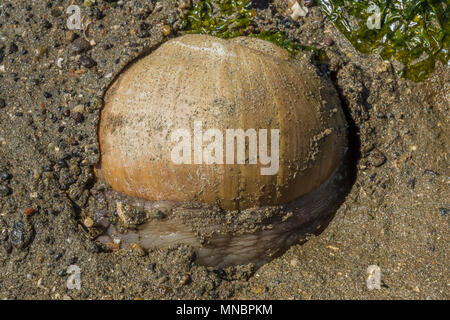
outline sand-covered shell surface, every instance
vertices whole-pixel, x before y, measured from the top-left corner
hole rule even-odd
[[[105,94],[99,129],[101,161],[96,171],[98,177],[108,183],[114,191],[128,198],[119,203],[139,207],[148,213],[163,208],[163,218],[154,219],[147,213],[148,221],[122,239],[139,242],[147,248],[182,243],[196,247],[199,264],[226,265],[250,262],[260,263],[266,261],[317,228],[334,211],[337,199],[346,140],[345,122],[337,94],[330,81],[319,75],[316,68],[304,58],[292,59],[287,51],[267,41],[243,37],[228,40],[202,35],[186,35],[168,41],[148,55],[132,63],[115,80]]]

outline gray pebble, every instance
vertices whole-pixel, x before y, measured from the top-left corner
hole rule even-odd
[[[91,68],[95,66],[97,64],[93,59],[88,56],[84,55],[82,55],[81,57],[80,55],[79,63],[80,61],[81,65],[87,68]]]
[[[85,52],[91,49],[91,46],[89,42],[83,38],[76,38],[72,43],[72,51],[75,53],[80,53]]]
[[[24,223],[21,221],[19,221],[14,223],[10,236],[11,243],[14,247],[18,248],[22,248],[23,247],[25,243],[26,233],[26,229]]]
[[[439,212],[441,216],[448,216],[449,212],[450,214],[450,209],[448,208],[447,208],[441,207],[443,208],[439,208]]]
[[[9,187],[2,185],[0,185],[0,197],[5,197],[11,194],[11,189]]]
[[[369,160],[372,166],[379,167],[381,166],[386,162],[386,158],[384,154],[380,151],[378,149],[374,149],[370,155],[369,156]]]

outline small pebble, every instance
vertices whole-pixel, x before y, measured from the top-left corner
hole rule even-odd
[[[3,181],[10,180],[12,177],[12,175],[6,170],[0,170],[0,180]]]
[[[141,245],[137,243],[133,243],[131,246],[132,249],[134,253],[138,256],[144,256],[146,254],[145,250]]]
[[[377,149],[376,149],[372,151],[372,152],[369,156],[369,160],[372,165],[376,167],[380,167],[381,166],[386,162],[386,158],[384,154],[380,151]]]
[[[443,208],[439,208],[439,214],[442,216],[448,216],[449,212],[450,214],[450,209],[448,208],[447,208],[441,207]]]
[[[50,13],[51,13],[51,16],[56,17],[57,17],[61,16],[62,12],[57,8],[53,8]]]
[[[156,264],[154,263],[150,263],[147,269],[148,271],[155,272],[156,270]]]
[[[170,26],[166,25],[164,25],[162,31],[163,29],[163,35],[166,36],[170,35],[171,34],[171,30]]]
[[[42,26],[46,29],[50,29],[54,26],[47,20],[45,20],[42,22]]]
[[[252,290],[253,293],[256,294],[262,294],[266,289],[266,287],[264,285],[260,284],[258,285],[254,288]]]
[[[84,109],[84,105],[80,104],[76,106],[75,106],[72,111],[75,113],[83,113]]]
[[[83,38],[76,38],[72,43],[72,51],[75,53],[82,53],[87,51],[91,49],[91,46],[89,42]]]
[[[68,30],[65,34],[65,38],[68,43],[70,43],[74,41],[75,37],[75,32],[71,30]]]
[[[26,216],[30,217],[31,216],[37,211],[33,208],[29,207],[30,208],[26,208],[25,211]]]
[[[6,101],[4,99],[0,98],[0,109],[4,108],[6,105]]]
[[[26,233],[26,229],[25,225],[22,221],[18,221],[14,223],[10,236],[12,246],[13,246],[17,248],[23,248],[25,244]]]
[[[11,194],[11,189],[8,187],[0,184],[0,197],[5,197]]]
[[[9,54],[12,54],[17,52],[18,50],[18,46],[13,42],[12,42],[9,47]]]
[[[408,181],[407,186],[408,188],[412,190],[415,188],[416,182],[416,178],[412,178]]]
[[[90,0],[85,0],[83,4],[84,7],[86,8],[90,8],[92,5],[92,1]]]
[[[36,59],[37,58],[38,58],[47,53],[48,51],[48,47],[44,45],[40,45],[42,46],[38,46],[35,50]]]
[[[311,7],[316,6],[316,4],[315,0],[304,0],[304,3],[305,7],[309,8]]]
[[[65,117],[69,117],[70,115],[70,109],[66,108],[63,112],[63,114]]]
[[[102,11],[97,7],[95,7],[93,11],[94,15],[97,20],[101,20],[104,16]]]
[[[97,63],[93,59],[88,56],[84,55],[82,55],[81,57],[80,55],[79,63],[80,61],[81,65],[87,68],[91,68],[95,66]]]
[[[189,274],[185,274],[185,276],[184,274],[180,280],[180,285],[184,286],[185,285],[189,284],[191,282],[191,278]]]
[[[139,26],[137,33],[137,36],[140,38],[145,38],[150,36],[150,35],[148,31],[150,25],[144,22],[142,22]]]
[[[431,177],[435,177],[439,176],[439,173],[433,170],[429,169],[425,169],[423,174],[426,175],[430,176]]]
[[[72,117],[76,123],[80,123],[83,122],[84,118],[82,114],[80,113],[74,113],[72,116]]]
[[[93,227],[94,223],[93,219],[89,217],[87,217],[84,221],[84,225],[88,228],[89,228]]]
[[[329,47],[333,45],[334,44],[334,40],[330,38],[326,38],[324,42],[325,45]]]

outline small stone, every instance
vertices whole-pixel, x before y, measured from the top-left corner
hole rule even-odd
[[[412,178],[408,181],[407,186],[408,188],[412,190],[415,188],[416,182],[416,178]]]
[[[12,42],[9,47],[9,54],[12,54],[17,52],[18,50],[18,46],[13,42]]]
[[[72,111],[75,113],[83,113],[84,111],[84,105],[80,104],[76,106],[75,106]]]
[[[82,53],[87,51],[91,49],[91,46],[89,42],[83,38],[78,38],[72,42],[72,51],[75,53]]]
[[[190,0],[180,0],[178,6],[181,9],[187,9],[191,8],[192,4],[192,1]]]
[[[36,211],[34,208],[28,207],[30,208],[26,208],[25,211],[25,215],[28,217],[32,216]]]
[[[316,6],[316,4],[315,0],[304,0],[304,3],[305,7],[309,8],[311,7]]]
[[[3,244],[4,250],[5,248],[6,253],[9,253],[7,254],[11,253],[12,249],[12,246],[10,241],[4,241]]]
[[[97,7],[96,6],[93,10],[94,15],[97,20],[101,20],[104,16],[102,11]]]
[[[377,149],[376,149],[372,151],[372,152],[369,156],[369,160],[371,164],[375,167],[379,167],[383,165],[386,161],[386,157],[385,156],[382,152]]]
[[[366,285],[369,290],[373,290],[375,289],[380,290],[381,288],[381,270],[379,266],[375,265],[371,265],[367,268],[366,272],[367,274],[366,281]]]
[[[162,29],[163,31],[163,35],[166,36],[170,35],[171,34],[171,30],[170,26],[166,25],[164,25]]]
[[[53,257],[55,260],[59,260],[63,255],[62,253],[57,253],[53,255]]]
[[[109,242],[104,245],[110,250],[114,252],[120,250],[120,244],[116,243]]]
[[[45,92],[43,93],[44,97],[48,99],[52,97],[52,94],[48,92]]]
[[[35,50],[36,56],[40,57],[41,56],[47,53],[48,51],[48,47],[44,45],[40,45],[42,46],[38,46]]]
[[[263,293],[266,289],[266,287],[264,285],[260,284],[258,285],[252,290],[254,294],[259,294]]]
[[[0,109],[4,108],[6,105],[6,101],[4,99],[0,98]]]
[[[85,0],[83,4],[84,7],[86,8],[90,8],[92,5],[92,1],[90,0]]]
[[[68,30],[67,32],[66,30],[65,37],[66,41],[69,43],[73,42],[75,38],[75,34],[76,35],[74,31],[70,30]]]
[[[425,169],[423,174],[429,176],[433,178],[439,176],[439,173],[433,170],[429,169]]]
[[[66,108],[63,112],[63,114],[65,117],[69,117],[70,115],[70,109]]]
[[[48,51],[48,47],[44,45],[40,45],[42,46],[38,46],[35,50],[35,54],[36,58],[38,58],[47,53]]]
[[[42,22],[42,26],[46,29],[50,29],[54,26],[47,20],[45,20]]]
[[[82,66],[86,67],[87,68],[91,68],[98,64],[93,59],[88,56],[84,55],[82,55],[79,60]]]
[[[10,236],[11,243],[13,247],[18,248],[22,248],[26,246],[29,235],[27,231],[27,229],[25,225],[22,221],[18,221],[14,223]]]
[[[98,110],[101,109],[102,105],[102,100],[100,98],[96,97],[95,97],[90,101],[90,105],[94,110]]]
[[[144,256],[146,254],[145,250],[141,245],[137,243],[133,243],[131,246],[132,249],[134,253],[138,256]]]
[[[0,184],[0,197],[5,197],[11,194],[11,189],[8,187]]]
[[[333,45],[334,44],[334,40],[328,37],[327,37],[324,42],[325,45],[329,47]]]
[[[168,281],[169,279],[169,277],[167,276],[163,276],[159,278],[158,277],[157,283],[160,285]]]
[[[92,218],[88,217],[84,220],[84,225],[88,228],[92,228],[94,224],[94,222]]]
[[[145,38],[150,36],[150,35],[148,31],[150,25],[144,22],[142,22],[139,26],[137,33],[137,36],[140,38]]]
[[[442,207],[438,209],[439,211],[439,213],[440,215],[445,217],[446,215],[447,217],[450,212],[450,209],[448,208],[447,208]]]
[[[51,13],[51,16],[56,17],[57,17],[61,16],[62,12],[57,8],[53,8],[50,13]]]
[[[12,175],[6,170],[0,170],[0,180],[3,181],[10,180],[12,177]]]
[[[63,277],[67,275],[67,274],[66,270],[62,269],[64,270],[60,270],[57,274],[58,276]]]
[[[84,118],[82,114],[80,113],[74,113],[72,116],[72,117],[76,123],[80,123],[83,122]]]
[[[294,267],[298,266],[299,262],[297,258],[295,258],[291,260],[290,263],[291,266]]]
[[[191,278],[189,274],[186,274],[182,276],[180,280],[180,285],[184,286],[185,285],[189,284],[191,282]]]

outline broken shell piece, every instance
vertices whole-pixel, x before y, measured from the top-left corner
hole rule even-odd
[[[292,19],[296,21],[300,17],[304,17],[307,15],[309,11],[307,7],[300,5],[300,3],[298,1],[288,0],[289,10],[289,14]]]

